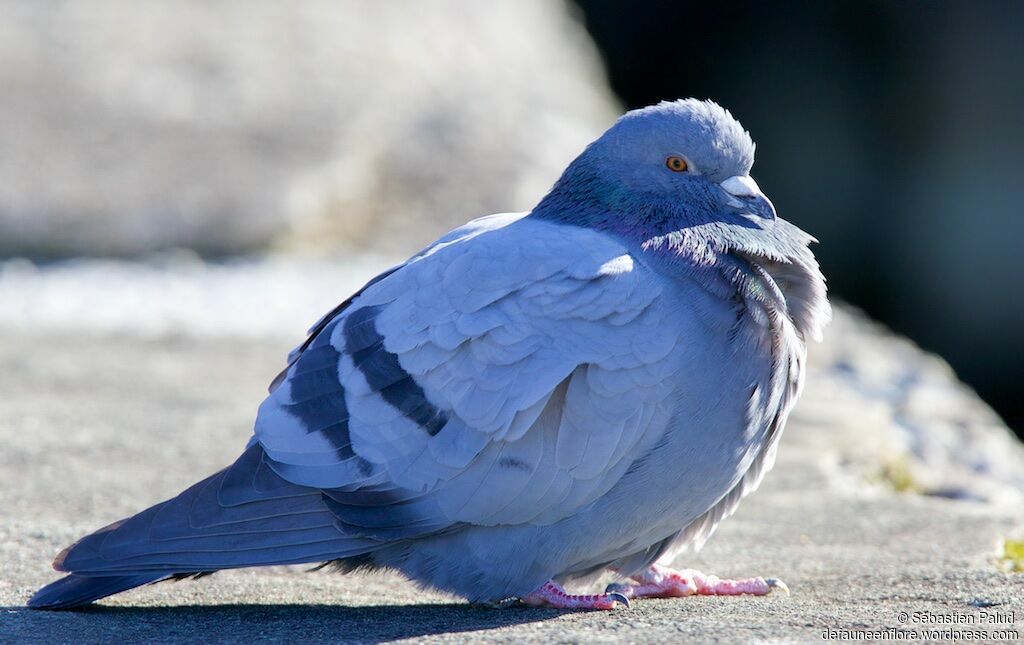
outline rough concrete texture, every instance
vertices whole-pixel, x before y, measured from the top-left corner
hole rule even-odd
[[[266,0],[201,1],[107,0],[85,3],[41,3],[30,0],[0,0],[0,255],[130,254],[178,246],[220,255],[280,243],[335,250],[345,244],[409,251],[477,214],[532,206],[576,154],[617,116],[618,108],[606,85],[594,47],[564,2],[531,0],[480,3],[469,0],[371,2],[319,0],[283,3]]]
[[[306,573],[299,567],[222,572],[203,580],[152,585],[114,597],[82,612],[29,612],[22,605],[34,589],[56,577],[47,564],[58,550],[82,534],[167,497],[232,460],[247,440],[256,406],[290,343],[282,340],[238,340],[182,335],[150,339],[124,334],[78,334],[10,325],[0,334],[0,393],[0,554],[0,642],[269,641],[544,641],[548,642],[819,641],[827,629],[870,630],[901,629],[926,639],[925,630],[952,627],[933,621],[958,620],[953,629],[981,631],[994,641],[1024,633],[1024,576],[1000,571],[999,540],[1024,532],[1020,497],[1021,449],[989,410],[953,379],[945,365],[841,308],[824,344],[813,349],[807,390],[790,423],[775,470],[699,554],[685,554],[677,563],[725,576],[772,575],[787,581],[793,595],[762,598],[697,598],[639,601],[610,613],[575,613],[523,608],[496,610],[468,606],[457,599],[422,591],[395,575],[343,576],[325,571]],[[981,624],[985,616],[1016,620],[1011,624]],[[931,634],[933,640],[950,640],[954,634]]]

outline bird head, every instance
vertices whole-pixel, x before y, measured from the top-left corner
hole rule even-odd
[[[731,219],[738,216],[766,220],[775,220],[775,208],[749,174],[754,158],[754,144],[750,136],[730,113],[712,101],[686,99],[663,103],[626,113],[570,165],[550,196],[576,202],[575,216],[586,218],[589,210],[577,206],[594,206],[589,217],[605,217],[630,213],[631,217],[646,218],[648,226],[658,219],[671,226],[702,223],[711,218]]]

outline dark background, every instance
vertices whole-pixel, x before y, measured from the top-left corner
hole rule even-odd
[[[815,234],[822,243],[815,249],[834,293],[949,360],[959,375],[996,408],[1019,434],[1024,434],[1024,399],[1019,390],[1024,378],[1024,283],[1021,276],[1024,228],[1024,2],[682,2],[577,0],[587,27],[601,51],[614,89],[630,108],[679,97],[712,98],[731,110],[751,132],[758,146],[753,175],[784,216]]]

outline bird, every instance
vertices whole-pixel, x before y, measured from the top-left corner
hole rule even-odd
[[[636,598],[767,593],[788,588],[774,577],[730,580],[669,565],[684,549],[700,547],[772,468],[782,430],[803,386],[808,342],[820,339],[831,314],[824,278],[810,247],[818,240],[781,217],[750,174],[755,152],[751,136],[727,110],[711,100],[678,99],[626,112],[574,160],[532,211],[484,216],[451,231],[403,263],[383,272],[324,316],[292,353],[258,409],[251,438],[237,461],[172,498],[89,534],[61,552],[52,566],[67,575],[34,593],[29,608],[68,609],[151,582],[202,576],[221,569],[305,563],[328,564],[340,571],[394,569],[422,587],[450,592],[473,603],[604,610],[626,607]],[[597,594],[567,592],[611,573],[616,581]]]

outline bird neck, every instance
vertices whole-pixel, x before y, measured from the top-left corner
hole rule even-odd
[[[634,253],[660,263],[685,267],[714,264],[716,255],[727,250],[725,245],[715,245],[713,235],[720,232],[709,229],[707,225],[737,218],[727,213],[720,213],[704,195],[691,195],[690,199],[670,198],[659,195],[639,193],[603,179],[577,160],[531,213],[530,217],[565,225],[584,227],[603,232],[617,238]]]
[[[636,258],[661,273],[705,281],[712,275],[724,278],[738,290],[747,289],[752,284],[765,287],[763,295],[777,301],[779,308],[787,313],[803,336],[818,337],[822,326],[830,316],[824,280],[808,244],[815,240],[796,226],[780,218],[770,221],[721,211],[698,195],[694,203],[680,204],[681,200],[645,199],[632,192],[603,182],[595,176],[573,170],[572,166],[529,216],[563,225],[587,227],[616,237]]]
[[[565,172],[552,189],[531,212],[530,217],[567,225],[581,226],[608,233],[620,238],[640,243],[671,231],[685,228],[690,222],[687,212],[677,200],[670,201],[653,195],[641,194],[604,179],[597,173],[592,171],[582,159],[578,159]]]

